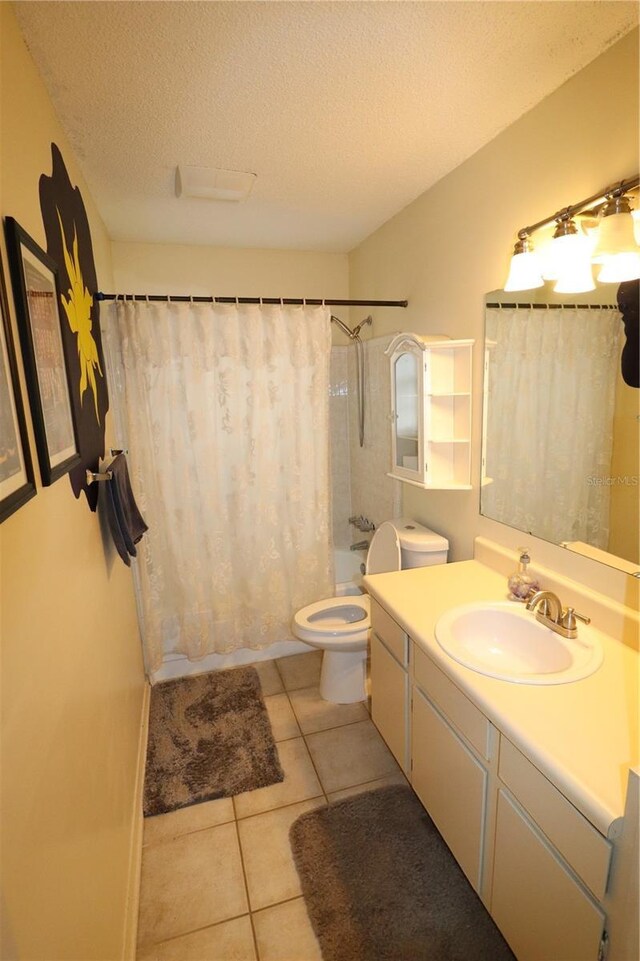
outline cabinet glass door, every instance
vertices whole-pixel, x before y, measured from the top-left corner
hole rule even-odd
[[[395,362],[395,373],[394,377],[395,391],[396,443],[396,467],[418,471],[419,443],[419,407],[418,386],[419,382],[418,357],[412,353],[404,353],[399,355]]]

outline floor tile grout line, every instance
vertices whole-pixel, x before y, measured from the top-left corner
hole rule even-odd
[[[248,910],[250,921],[256,959],[260,961],[257,939],[255,928],[252,915],[252,908],[248,882],[241,839],[239,829],[239,822],[236,818],[234,824],[240,857]]]
[[[322,781],[320,775],[313,758],[304,734],[301,729],[301,736],[308,756],[322,791],[322,795],[324,798],[327,805],[329,803],[327,795]],[[287,694],[291,708],[297,720],[291,699],[287,690]]]
[[[310,797],[287,802],[283,804],[244,816],[239,817],[237,823],[239,823],[268,814],[312,801],[325,796],[323,790],[321,790],[320,794],[316,794]]]
[[[240,914],[218,921],[198,927],[182,933],[165,938],[160,941],[148,941],[137,945],[137,952],[169,943],[209,929],[219,927],[230,922],[246,917],[250,918],[251,912],[248,910]]]
[[[314,731],[302,732],[302,736],[305,737],[326,733],[330,731],[334,731],[344,727],[352,726],[356,724],[360,724],[371,720],[370,716],[367,713],[367,716],[355,721],[349,721],[326,728],[322,728]]]

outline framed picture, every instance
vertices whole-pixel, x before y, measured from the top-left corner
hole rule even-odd
[[[13,218],[6,218],[5,222],[10,268],[37,449],[43,485],[49,485],[80,463],[77,433],[71,405],[69,372],[62,336],[57,265],[34,241]]]
[[[4,280],[4,273],[0,261],[0,311],[2,316],[0,326],[0,524],[36,494],[36,489],[18,373]]]

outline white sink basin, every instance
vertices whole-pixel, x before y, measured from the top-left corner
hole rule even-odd
[[[436,639],[445,652],[458,662],[479,673],[499,679],[519,683],[546,685],[572,682],[588,676],[596,671],[602,662],[602,648],[593,630],[585,625],[579,625],[577,639],[566,639],[538,622],[534,614],[515,602],[501,602],[468,604],[451,609],[439,618],[435,626]]]

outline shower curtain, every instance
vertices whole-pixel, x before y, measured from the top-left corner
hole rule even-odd
[[[615,310],[557,309],[551,310],[488,308],[486,312],[486,333],[489,356],[486,474],[492,481],[482,488],[482,514],[552,542],[577,540],[608,549],[610,488],[602,481],[611,471],[616,374],[620,356],[622,327],[619,313]]]
[[[330,314],[327,308],[117,301],[102,311],[103,338],[118,440],[128,448],[134,489],[150,530],[140,544],[134,573],[147,671],[157,671],[165,654],[179,652],[193,660],[242,648],[258,649],[290,637],[290,619],[295,610],[333,592],[328,424]]]

